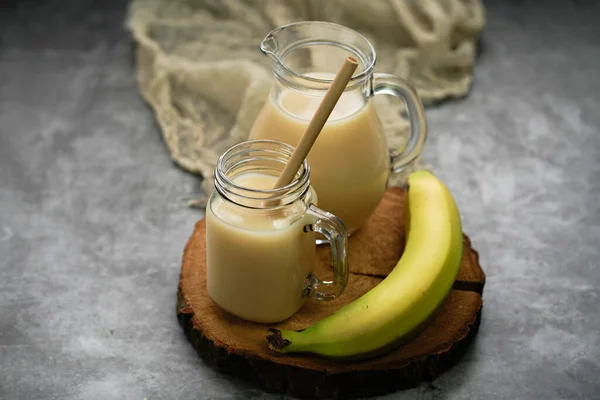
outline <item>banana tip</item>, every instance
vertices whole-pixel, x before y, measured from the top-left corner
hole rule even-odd
[[[281,351],[291,343],[289,340],[283,339],[282,335],[280,330],[272,328],[268,329],[269,334],[266,338],[268,342],[271,349],[277,351]]]

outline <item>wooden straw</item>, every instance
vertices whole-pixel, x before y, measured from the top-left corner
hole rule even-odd
[[[274,188],[278,188],[290,184],[317,138],[322,129],[358,65],[357,59],[351,57],[347,57],[335,76],[334,80],[329,88],[291,156],[278,179]]]

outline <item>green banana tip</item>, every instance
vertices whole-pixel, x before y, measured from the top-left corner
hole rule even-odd
[[[292,343],[288,340],[283,338],[280,330],[273,328],[268,329],[269,334],[266,338],[271,349],[279,352]]]

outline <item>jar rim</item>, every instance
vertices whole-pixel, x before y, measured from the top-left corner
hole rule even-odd
[[[302,163],[300,168],[291,182],[285,186],[269,189],[258,189],[245,186],[236,183],[231,175],[234,170],[241,167],[244,163],[260,161],[275,161],[280,164],[282,170],[294,151],[294,147],[280,141],[265,139],[257,139],[243,141],[232,146],[219,157],[215,169],[215,188],[222,196],[234,203],[251,208],[270,208],[276,205],[286,205],[299,199],[307,192],[310,185],[310,168],[306,159]],[[251,153],[259,153],[261,157],[255,155]]]

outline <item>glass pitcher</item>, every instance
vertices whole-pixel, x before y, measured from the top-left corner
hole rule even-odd
[[[427,131],[423,107],[414,89],[404,80],[388,74],[373,73],[377,55],[371,43],[362,35],[346,27],[328,22],[308,21],[293,23],[274,29],[262,41],[260,49],[271,60],[275,83],[249,134],[249,139],[272,139],[296,146],[346,56],[352,56],[359,61],[359,65],[307,157],[311,170],[312,185],[319,199],[319,207],[339,217],[344,223],[350,235],[363,225],[378,205],[386,189],[390,173],[401,171],[418,157],[426,141]],[[378,94],[396,95],[406,103],[410,125],[410,138],[402,150],[389,150],[386,135],[371,100]]]

